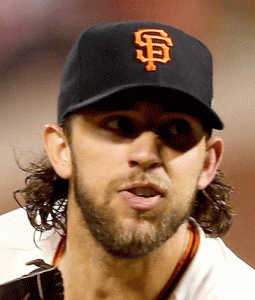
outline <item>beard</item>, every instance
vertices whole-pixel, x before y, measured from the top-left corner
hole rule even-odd
[[[162,182],[154,176],[139,172],[133,175],[132,178],[119,178],[112,181],[108,184],[108,188],[105,193],[103,204],[100,206],[95,204],[96,200],[88,188],[81,182],[75,160],[73,161],[74,173],[73,183],[75,200],[85,221],[85,225],[88,229],[95,240],[106,252],[115,257],[122,259],[133,259],[142,257],[148,255],[159,248],[175,234],[183,223],[188,220],[193,210],[195,202],[195,188],[190,194],[189,199],[184,199],[185,203],[184,207],[180,208],[180,200],[176,201],[172,198],[176,196],[169,192],[168,199],[163,200],[169,202],[168,206],[163,209],[156,208],[150,211],[134,212],[136,220],[140,222],[145,222],[149,225],[147,230],[138,226],[135,228],[125,227],[123,223],[116,216],[116,211],[110,205],[112,196],[117,187],[124,183],[131,182],[143,178],[162,186]],[[176,204],[171,206],[172,202]]]

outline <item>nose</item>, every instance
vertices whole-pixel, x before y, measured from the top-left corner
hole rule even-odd
[[[134,139],[131,145],[129,154],[128,158],[128,162],[130,167],[138,167],[144,170],[149,169],[153,169],[162,166],[162,160],[160,156],[160,151],[161,141],[159,136],[155,133],[151,131],[147,131],[141,133],[138,137]]]

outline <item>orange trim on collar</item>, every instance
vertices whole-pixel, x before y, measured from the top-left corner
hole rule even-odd
[[[155,300],[161,300],[168,299],[172,292],[179,282],[181,278],[185,272],[192,261],[198,249],[200,242],[200,238],[198,230],[195,225],[191,222],[189,223],[190,235],[188,245],[183,256],[177,265],[175,269],[170,278],[160,293],[156,298]]]
[[[59,243],[55,253],[52,261],[52,265],[54,266],[58,265],[59,261],[61,257],[64,253],[66,248],[66,235],[63,235]]]

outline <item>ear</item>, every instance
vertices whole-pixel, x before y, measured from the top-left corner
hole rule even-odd
[[[54,169],[59,176],[64,179],[69,179],[72,174],[72,170],[71,151],[65,134],[62,128],[58,125],[55,124],[45,125],[44,135],[43,138],[44,146],[50,161]]]
[[[198,183],[198,190],[201,190],[207,187],[213,180],[219,167],[223,154],[223,142],[221,138],[217,137],[212,137],[212,138],[208,140],[207,145],[206,151],[206,155],[202,172],[201,173]]]

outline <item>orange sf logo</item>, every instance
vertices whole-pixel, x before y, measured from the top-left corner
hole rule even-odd
[[[146,51],[147,57],[144,56],[143,50],[136,50],[136,58],[142,62],[147,63],[145,67],[147,71],[155,71],[156,69],[155,62],[159,62],[165,64],[170,61],[170,46],[173,46],[173,43],[171,39],[168,35],[168,33],[163,30],[157,29],[139,29],[135,34],[135,43],[141,47],[146,47]]]

